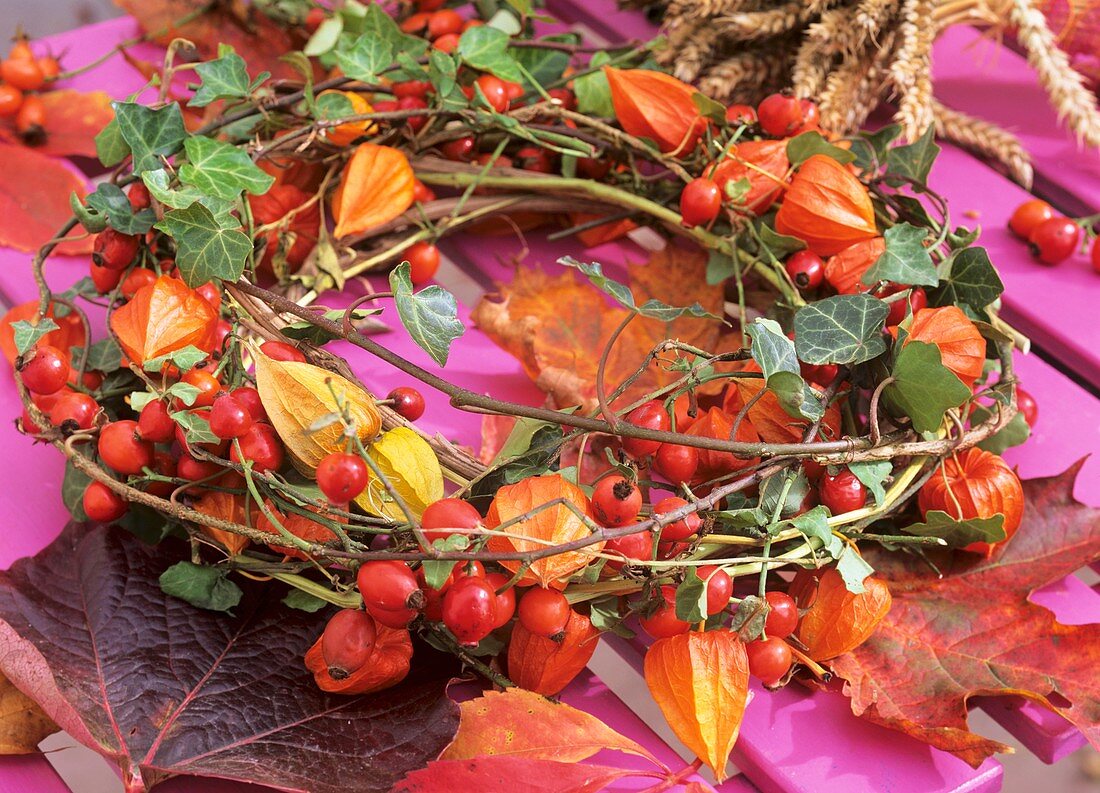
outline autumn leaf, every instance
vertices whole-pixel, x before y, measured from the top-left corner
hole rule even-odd
[[[638,774],[637,770],[623,769],[605,766],[506,756],[494,756],[463,760],[442,760],[430,763],[426,768],[411,773],[393,788],[393,793],[451,793],[464,790],[488,793],[596,793],[617,780]]]
[[[747,700],[748,682],[748,660],[744,644],[735,632],[721,629],[703,632],[694,631],[656,641],[647,651],[644,661],[644,675],[650,691],[676,736],[712,770],[720,783],[725,779],[728,759],[737,738]]]
[[[34,147],[37,152],[58,157],[76,156],[94,158],[97,154],[94,138],[114,117],[110,104],[111,97],[103,91],[84,92],[68,89],[61,89],[40,94],[45,110],[46,117],[44,144]]]
[[[1055,711],[1077,726],[1094,746],[1100,745],[1100,680],[1095,671],[1100,660],[1100,624],[1062,626],[1048,610],[1028,601],[1032,592],[1100,559],[1100,510],[1077,502],[1072,495],[1074,481],[1081,466],[1080,461],[1062,475],[1023,482],[1026,506],[1022,525],[1012,539],[996,547],[988,559],[965,553],[929,553],[942,577],[918,557],[869,551],[868,558],[879,574],[889,579],[894,598],[892,609],[869,641],[831,663],[835,672],[846,680],[845,692],[851,697],[853,712],[873,722],[896,729],[952,753],[975,767],[995,752],[1008,750],[1002,743],[971,733],[967,727],[967,700],[973,696],[1013,695],[1026,697]]]
[[[58,727],[42,710],[35,702],[16,688],[8,678],[0,674],[0,755],[18,755],[36,752],[39,743],[48,736],[59,731]]]
[[[54,236],[71,217],[70,196],[75,192],[81,199],[85,194],[85,182],[63,162],[24,146],[0,143],[0,245],[27,252],[35,251]],[[93,241],[89,235],[84,238],[62,243],[56,249],[57,253],[68,255],[86,254],[92,251]],[[85,233],[79,226],[68,235],[75,237]]]
[[[643,756],[660,766],[660,762],[647,749],[613,730],[595,717],[563,703],[552,701],[541,695],[519,688],[511,688],[500,692],[490,691],[482,696],[460,704],[461,718],[458,732],[453,742],[441,756],[441,760],[463,760],[483,756],[510,756],[571,762],[580,762],[607,748]]]
[[[412,205],[415,179],[412,169],[404,153],[391,147],[365,143],[357,147],[345,167],[342,179],[332,198],[332,211],[336,224],[334,235],[338,238],[365,232],[389,222],[403,213]]]

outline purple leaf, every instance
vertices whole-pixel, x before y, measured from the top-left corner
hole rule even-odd
[[[369,696],[345,697],[321,693],[303,665],[303,656],[323,628],[326,616],[288,609],[271,586],[249,587],[231,616],[198,609],[162,593],[157,577],[182,556],[182,546],[171,542],[148,547],[124,531],[71,525],[36,557],[20,560],[0,576],[0,668],[72,736],[120,765],[129,791],[142,791],[173,775],[190,774],[260,783],[288,790],[347,793],[350,779],[356,791],[388,790],[408,772],[437,757],[458,730],[459,710],[444,691],[455,667],[419,644],[410,677],[397,687]]]

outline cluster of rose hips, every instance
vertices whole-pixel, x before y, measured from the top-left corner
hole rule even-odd
[[[16,130],[25,141],[32,144],[41,142],[46,121],[46,108],[39,94],[48,81],[56,78],[61,72],[58,60],[51,55],[36,57],[27,39],[21,36],[16,41],[6,58],[0,62],[0,118],[13,118]]]
[[[1081,250],[1083,240],[1091,239],[1091,262],[1094,270],[1100,274],[1100,237],[1091,232],[1091,227],[1100,217],[1094,216],[1088,218],[1072,219],[1059,215],[1049,203],[1040,199],[1031,199],[1018,206],[1009,219],[1008,226],[1012,233],[1026,241],[1032,256],[1042,263],[1055,266],[1067,260]]]
[[[763,99],[755,109],[749,105],[735,104],[727,108],[726,119],[730,124],[756,125],[766,135],[778,138],[794,136],[808,131],[817,130],[820,116],[817,105],[810,99],[798,99],[783,93],[774,93]],[[683,188],[680,198],[680,209],[684,226],[691,227],[710,224],[718,217],[725,197],[717,180],[708,176],[694,178]]]

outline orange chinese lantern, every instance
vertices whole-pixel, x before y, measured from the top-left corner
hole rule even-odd
[[[192,506],[195,510],[215,518],[241,525],[249,525],[245,512],[245,500],[243,496],[223,491],[204,491]],[[231,555],[238,555],[249,543],[248,537],[226,530],[201,526],[201,531],[226,547]],[[259,512],[253,504],[252,517],[252,525],[256,524]]]
[[[404,153],[391,147],[365,143],[358,146],[345,167],[343,178],[332,199],[332,211],[336,221],[335,236],[339,238],[367,231],[382,225],[404,213],[413,204],[415,176]]]
[[[154,282],[139,289],[131,300],[111,314],[111,326],[125,354],[130,360],[140,364],[182,349],[190,345],[207,352],[213,350],[218,314],[205,298],[178,278],[162,275]]]
[[[316,201],[302,209],[312,196],[293,184],[278,184],[272,186],[265,194],[248,196],[249,205],[256,225],[277,225],[263,233],[262,237],[266,242],[264,254],[259,266],[269,268],[285,234],[293,235],[291,244],[284,250],[285,260],[290,272],[295,272],[305,260],[317,242],[320,222],[320,204]],[[291,217],[284,222],[279,223],[292,212]]]
[[[748,191],[739,201],[747,211],[760,215],[767,211],[779,196],[784,186],[789,163],[786,152],[786,140],[762,140],[743,143],[734,147],[727,158],[715,168],[711,177],[721,190],[724,200],[727,195],[727,185],[745,179],[749,185]]]
[[[616,117],[624,130],[634,136],[653,140],[664,153],[681,154],[691,151],[701,136],[707,123],[692,99],[697,89],[665,73],[643,69],[622,70],[605,66],[602,71],[607,76]]]
[[[923,308],[915,313],[905,343],[915,340],[936,345],[939,349],[943,365],[955,374],[966,386],[971,387],[983,371],[986,351],[986,342],[972,321],[956,306],[947,306],[939,308]],[[891,332],[897,334],[896,329],[892,328]]]
[[[759,458],[742,459],[728,452],[698,449],[699,463],[694,481],[703,482],[754,465]],[[705,437],[730,441],[735,418],[720,408],[712,407],[696,419],[687,430],[686,434],[697,437]],[[747,416],[738,427],[736,440],[743,442],[756,442],[761,439]]]
[[[360,137],[370,134],[376,128],[373,122],[368,119],[350,121],[326,130],[324,134],[325,139],[334,145],[343,146],[350,144]],[[344,96],[350,104],[351,108],[349,115],[361,115],[370,114],[373,109],[362,94],[352,91],[324,91],[320,96],[331,95],[335,94]]]
[[[280,513],[268,499],[265,503],[268,510],[277,517],[283,528],[300,539],[313,543],[320,544],[337,539],[336,535],[327,525],[295,512]],[[255,523],[258,530],[278,535],[279,530],[262,511],[257,516]],[[273,551],[292,557],[304,560],[308,558],[304,551],[294,548],[273,544],[269,546]],[[342,523],[346,521],[338,516],[326,514],[323,516],[329,520]],[[306,507],[309,511],[321,514],[321,510],[311,507]]]
[[[779,233],[793,236],[806,242],[810,249],[821,256],[831,256],[858,242],[877,235],[873,205],[865,187],[848,169],[830,157],[818,154],[811,157],[799,168],[784,196],[782,205],[776,216],[776,229]]]
[[[521,687],[546,696],[553,696],[565,688],[585,667],[594,653],[599,640],[599,631],[593,627],[588,617],[572,611],[561,642],[532,634],[518,621],[513,629],[508,649],[508,672],[511,679]]]
[[[816,588],[813,580],[816,576],[810,571],[801,571],[791,586],[791,594],[796,600],[800,609],[807,609],[800,622],[797,632],[798,639],[806,646],[808,655],[815,660],[824,661],[840,656],[856,648],[870,637],[879,623],[889,611],[892,603],[892,597],[886,582],[873,577],[864,579],[864,592],[856,594],[849,591],[842,576],[832,567],[820,573]]]
[[[947,457],[936,472],[922,487],[918,495],[918,504],[924,517],[931,511],[943,511],[958,520],[978,518],[987,519],[999,514],[1004,516],[1003,528],[1008,539],[1016,532],[1021,522],[1025,500],[1021,482],[1015,473],[1000,456],[975,447]],[[966,546],[964,550],[987,554],[994,546],[983,542],[976,542]]]
[[[881,237],[877,236],[870,239],[861,241],[849,246],[826,260],[824,271],[826,280],[840,294],[853,294],[867,291],[870,287],[861,283],[861,278],[882,255],[885,251],[885,240]]]
[[[316,684],[323,691],[345,695],[364,694],[382,690],[398,684],[408,675],[413,649],[408,629],[396,629],[377,623],[375,643],[371,654],[363,665],[342,680],[336,680],[328,672],[328,665],[324,659],[321,645],[322,639],[318,638],[305,655],[305,666],[313,673]]]

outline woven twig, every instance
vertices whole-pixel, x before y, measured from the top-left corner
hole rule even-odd
[[[1033,169],[1022,143],[1012,134],[986,121],[947,107],[935,100],[933,108],[936,131],[938,135],[982,156],[1003,163],[1013,178],[1026,188],[1030,188],[1033,178]]]

